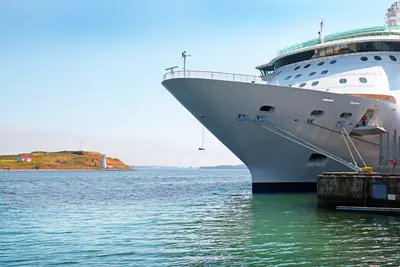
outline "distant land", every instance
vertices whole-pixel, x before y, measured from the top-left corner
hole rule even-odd
[[[243,164],[239,164],[241,165],[224,165],[208,166],[192,167],[188,167],[168,166],[150,166],[152,165],[144,166],[138,166],[130,165],[130,167],[137,169],[247,169],[247,167]]]
[[[44,152],[40,151],[30,153],[14,155],[0,155],[0,170],[102,170],[102,160],[103,154],[98,152],[78,151]],[[106,162],[110,169],[119,170],[127,170],[131,168],[120,160],[116,158],[107,157]]]
[[[247,169],[247,167],[243,164],[239,164],[241,165],[225,165],[209,166],[202,166],[198,168],[200,169]]]

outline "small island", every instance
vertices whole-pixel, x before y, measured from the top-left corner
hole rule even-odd
[[[96,152],[80,151],[70,151],[48,152],[37,151],[32,153],[13,155],[0,155],[0,170],[133,170],[129,166],[125,164],[120,160],[116,158],[106,157],[104,154]]]

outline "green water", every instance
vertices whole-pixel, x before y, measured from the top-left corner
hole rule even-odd
[[[227,266],[366,266],[374,264],[382,266],[398,266],[400,262],[400,219],[395,217],[333,212],[316,210],[316,195],[252,195],[250,174],[245,170],[141,170],[134,172],[40,172],[32,173],[0,172],[0,266]]]

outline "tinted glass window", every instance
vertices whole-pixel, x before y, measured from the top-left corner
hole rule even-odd
[[[325,70],[321,72],[321,75],[324,75],[328,73],[328,70]]]
[[[304,68],[308,68],[312,65],[310,64],[306,64],[308,65],[304,66]]]
[[[392,61],[396,62],[397,60],[397,58],[395,56],[391,55],[389,56]]]
[[[310,115],[313,116],[322,116],[324,113],[324,111],[320,110],[315,110],[311,112]]]
[[[361,61],[368,61],[368,58],[366,57],[361,57],[361,59],[360,57]]]
[[[260,109],[260,111],[269,112],[274,112],[275,108],[276,107],[270,106],[262,106]]]
[[[316,72],[312,72],[308,75],[311,76],[312,76],[316,74]]]
[[[363,77],[359,78],[359,80],[360,82],[365,84],[366,82],[367,84],[367,79]]]
[[[391,41],[387,42],[383,41],[381,42],[374,42],[352,43],[347,44],[330,46],[321,48],[316,50],[311,50],[291,55],[286,56],[276,61],[273,66],[264,67],[264,71],[272,71],[283,66],[300,62],[309,60],[313,58],[320,58],[328,56],[340,55],[344,54],[364,52],[389,51],[394,52],[400,52],[400,42],[395,42]],[[338,61],[332,60],[329,64],[334,64]],[[296,71],[301,67],[296,67]]]
[[[294,77],[296,78],[298,78],[303,75],[301,74],[299,74]]]
[[[312,86],[315,86],[319,84],[319,81],[314,81],[312,84]]]
[[[343,84],[347,83],[347,79],[345,79],[343,78],[338,81],[342,84]]]
[[[309,60],[314,56],[315,52],[314,50],[310,50],[308,51],[302,52],[287,56],[282,58],[278,60],[274,63],[275,68],[278,68],[287,65]],[[294,69],[297,70],[298,68]]]
[[[290,76],[289,76],[284,79],[287,80],[288,80],[292,77]]]
[[[321,66],[325,64],[325,62],[320,62],[316,65]]]
[[[300,68],[300,66],[299,66],[294,69],[295,70],[301,69]]]
[[[379,56],[374,56],[374,59],[378,61],[381,61],[383,59]]]
[[[307,84],[306,83],[302,83],[302,85],[301,83],[299,87],[303,87]]]

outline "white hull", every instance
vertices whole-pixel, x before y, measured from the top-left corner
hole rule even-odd
[[[271,122],[305,140],[351,163],[351,157],[337,126],[340,116],[344,111],[354,114],[348,119],[347,132],[351,131],[369,107],[379,111],[379,119],[383,121],[386,130],[392,133],[399,123],[400,116],[394,104],[375,100],[328,92],[297,88],[253,83],[198,78],[173,78],[163,81],[163,86],[211,132],[242,161],[246,164],[252,174],[253,192],[292,191],[310,191],[315,190],[316,177],[320,173],[326,171],[350,171],[347,167],[332,160],[328,160],[318,166],[309,166],[309,157],[315,152],[268,131],[248,121],[237,121],[237,114],[247,114],[252,120],[258,115],[265,115]],[[352,139],[368,166],[375,167],[379,164],[379,135]],[[275,106],[275,111],[270,114],[264,114],[258,110],[265,105]],[[314,110],[324,110],[324,115],[319,118],[312,118],[309,114]],[[315,126],[305,123],[309,118],[315,119]],[[361,160],[357,158],[358,166],[362,166]],[[200,119],[204,115],[206,120]]]

